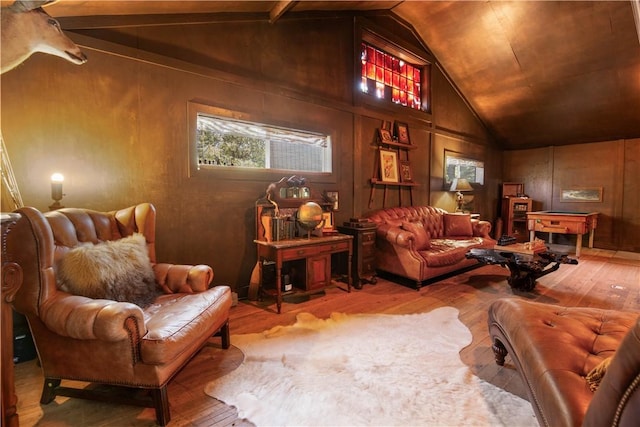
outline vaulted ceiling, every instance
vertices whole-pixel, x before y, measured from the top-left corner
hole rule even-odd
[[[274,23],[288,14],[326,10],[389,11],[410,24],[493,135],[507,150],[610,140],[640,138],[640,32],[634,20],[634,8],[639,0],[599,1],[259,1],[93,1],[61,0],[47,7],[47,11],[54,17],[166,14],[243,13],[262,13]]]

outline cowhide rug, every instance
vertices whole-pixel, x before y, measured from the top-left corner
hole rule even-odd
[[[240,417],[262,426],[534,426],[538,425],[529,402],[477,378],[460,359],[459,351],[472,342],[472,334],[458,319],[458,309],[445,307],[422,314],[400,315],[348,315],[335,313],[328,319],[320,319],[305,313],[298,315],[295,325],[274,328],[261,333],[232,336],[232,344],[242,350],[246,358],[239,368],[206,386],[207,394],[237,408]]]

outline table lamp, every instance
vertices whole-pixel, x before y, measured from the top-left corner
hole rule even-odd
[[[474,190],[466,178],[455,178],[452,180],[452,184],[449,191],[456,191],[456,208],[455,212],[463,212],[464,196],[463,192],[469,192]]]

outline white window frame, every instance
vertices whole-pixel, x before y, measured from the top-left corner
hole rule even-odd
[[[189,177],[209,177],[217,179],[242,180],[269,180],[276,181],[286,175],[301,175],[314,182],[331,183],[336,182],[337,163],[335,141],[335,130],[323,129],[315,123],[307,122],[291,123],[262,115],[228,110],[224,108],[189,100],[188,105],[189,158],[188,171]],[[256,168],[242,167],[231,167],[211,165],[199,165],[197,150],[197,122],[199,114],[220,118],[224,118],[255,123],[262,123],[269,126],[298,130],[303,129],[309,132],[328,136],[331,148],[325,152],[324,162],[330,170],[322,172],[296,171],[287,169]]]

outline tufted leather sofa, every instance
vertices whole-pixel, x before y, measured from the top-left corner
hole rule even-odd
[[[230,347],[228,322],[232,296],[228,286],[210,287],[214,271],[207,265],[177,265],[156,262],[155,235],[156,210],[152,204],[144,203],[109,213],[69,208],[43,214],[34,208],[26,207],[16,211],[22,216],[7,234],[4,242],[3,279],[22,279],[22,285],[15,295],[13,306],[17,311],[26,315],[38,353],[45,379],[40,403],[49,403],[58,395],[100,399],[90,388],[80,390],[61,386],[61,380],[75,380],[150,390],[150,400],[139,402],[132,399],[126,402],[155,407],[157,422],[164,426],[170,419],[167,383],[216,332],[222,336],[222,348]],[[135,304],[73,295],[59,290],[56,283],[57,262],[71,249],[85,242],[95,243],[123,238],[139,231],[145,236],[149,255],[158,285],[164,291],[148,308],[142,309]]]
[[[495,301],[489,308],[488,325],[497,364],[504,365],[507,353],[523,379],[531,403],[540,426],[569,427],[637,426],[640,418],[640,321],[638,313],[583,307],[565,307],[529,301],[517,298],[505,298]],[[590,389],[586,377],[602,360],[613,356],[604,376],[595,392]]]
[[[492,248],[497,242],[490,237],[491,222],[471,219],[469,215],[451,214],[440,208],[429,206],[413,206],[409,207],[394,207],[374,211],[364,215],[377,224],[376,239],[376,269],[415,281],[418,290],[426,280],[477,264],[476,260],[464,258],[467,251],[473,248]],[[407,222],[420,222],[426,231],[428,240],[427,248],[422,248],[417,245],[416,234],[405,227]],[[463,219],[471,223],[467,232],[458,232],[448,224]]]

